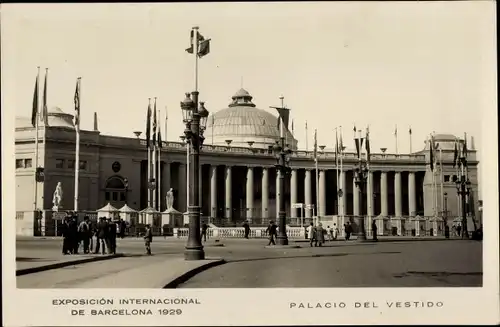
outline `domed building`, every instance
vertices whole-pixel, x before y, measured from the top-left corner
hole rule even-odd
[[[207,128],[204,134],[206,143],[219,146],[250,147],[261,149],[267,149],[280,139],[280,132],[278,122],[278,117],[265,110],[257,108],[252,101],[253,98],[246,89],[242,88],[232,96],[232,101],[227,108],[218,111],[210,115],[207,124]],[[297,150],[297,142],[290,131],[286,129],[285,136],[285,141],[291,149]]]
[[[434,158],[440,173],[431,170],[428,142],[423,150],[407,154],[371,153],[370,174],[372,183],[367,185],[363,202],[355,181],[355,172],[359,160],[354,150],[346,149],[343,155],[343,171],[337,170],[335,152],[320,145],[317,172],[312,150],[297,149],[297,140],[286,130],[286,142],[293,151],[287,161],[291,173],[285,175],[284,192],[280,192],[276,155],[269,149],[280,137],[277,111],[258,109],[248,91],[241,89],[233,97],[228,107],[215,112],[208,118],[204,144],[200,154],[200,182],[199,189],[202,217],[203,221],[218,226],[240,226],[245,219],[253,226],[266,225],[270,220],[277,221],[281,196],[285,198],[287,221],[292,226],[308,225],[316,215],[326,225],[334,223],[340,226],[360,215],[376,220],[379,234],[409,235],[413,231],[418,235],[442,232],[446,217],[458,219],[461,208],[454,181],[459,173],[453,164],[456,136],[447,134],[436,134],[434,138],[440,149]],[[163,141],[162,147],[160,158],[153,169],[145,139],[138,137],[123,137],[100,134],[97,125],[97,114],[94,114],[94,130],[81,130],[78,164],[75,155],[76,135],[73,124],[73,115],[53,106],[48,113],[48,126],[41,126],[37,132],[28,118],[16,117],[15,141],[16,181],[16,219],[17,233],[27,235],[50,235],[56,232],[52,200],[55,187],[61,183],[64,194],[61,200],[62,210],[73,210],[75,194],[75,167],[79,167],[78,190],[78,208],[81,214],[97,217],[96,210],[109,204],[117,209],[125,207],[140,211],[151,207],[161,212],[167,210],[166,195],[171,187],[174,194],[173,207],[177,213],[187,211],[187,196],[190,184],[187,180],[186,144],[182,142]],[[472,138],[468,147],[468,175],[471,181],[472,216],[477,216],[475,202],[478,186],[476,149]],[[184,227],[178,220],[165,221],[155,216],[154,220],[146,220],[158,231],[163,226]],[[44,168],[43,180],[35,182],[35,167]],[[34,219],[38,209],[44,213],[43,220]],[[150,183],[150,177],[155,177],[155,183]],[[34,145],[37,134],[39,143]]]

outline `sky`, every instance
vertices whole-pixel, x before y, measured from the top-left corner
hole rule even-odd
[[[100,133],[133,137],[133,131],[145,131],[147,100],[156,96],[163,121],[168,111],[168,141],[178,141],[183,129],[180,103],[186,93],[194,90],[194,57],[186,52],[191,27],[199,25],[201,34],[211,39],[211,53],[199,61],[199,95],[211,113],[227,107],[233,94],[242,86],[252,94],[257,107],[274,112],[268,107],[280,104],[279,95],[285,96],[285,103],[290,109],[300,149],[305,147],[305,121],[309,125],[308,140],[311,148],[313,130],[318,129],[318,143],[331,148],[335,141],[335,127],[342,126],[344,142],[352,149],[353,125],[365,129],[369,124],[372,149],[386,148],[393,153],[396,146],[394,131],[398,126],[398,152],[408,153],[410,145],[408,130],[411,125],[414,151],[424,147],[424,140],[430,132],[474,135],[476,147],[480,148],[482,123],[487,111],[496,110],[485,98],[495,96],[490,90],[496,81],[494,2],[386,2],[260,3],[130,4],[22,4],[2,6],[2,67],[3,105],[18,116],[29,116],[37,67],[49,68],[48,87],[48,106],[57,106],[69,113],[74,113],[73,97],[77,77],[82,77],[82,129],[92,129],[94,112],[98,112]]]

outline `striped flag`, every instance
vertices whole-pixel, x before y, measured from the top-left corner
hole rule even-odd
[[[455,167],[457,165],[458,161],[458,149],[457,142],[458,144],[457,140],[455,140],[454,145],[454,150],[453,167]]]
[[[33,128],[34,127],[36,127],[36,122],[38,114],[38,86],[39,74],[38,72],[36,79],[33,98],[32,112],[32,116],[31,120]]]
[[[156,99],[155,97],[154,107],[154,111],[153,109],[154,114],[153,119],[153,124],[152,129],[153,127],[152,134],[152,142],[153,146],[156,146],[157,122],[157,116],[156,103]]]
[[[161,133],[161,128],[158,128],[158,146],[161,150],[162,146],[162,142]]]
[[[370,160],[370,150],[369,133],[369,127],[367,127],[366,132],[366,142],[365,146],[367,154],[367,161],[369,164]]]
[[[434,146],[435,146],[434,142],[434,138],[431,134],[431,137],[429,141],[430,160],[430,163],[431,171],[434,171]]]
[[[77,129],[79,129],[80,123],[80,86],[81,78],[78,78],[77,80],[74,98],[75,109],[74,124]]]
[[[463,155],[466,159],[468,153],[467,142],[467,135],[468,134],[464,133],[464,140],[463,151]]]
[[[146,132],[146,147],[148,148],[150,147],[151,131],[151,109],[150,98],[149,101],[147,112]]]
[[[45,79],[44,82],[43,97],[43,101],[42,116],[41,118],[45,126],[49,125],[48,124],[48,117],[47,98],[47,81],[48,69],[46,69]]]

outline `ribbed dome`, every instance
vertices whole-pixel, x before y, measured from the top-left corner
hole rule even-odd
[[[73,118],[74,116],[70,114],[64,112],[61,108],[57,107],[53,107],[48,110],[48,126],[57,127],[61,127],[74,128]],[[21,128],[32,127],[31,121],[31,117],[25,117],[17,116],[16,119],[16,128]],[[43,121],[40,121],[39,126],[43,126]]]
[[[212,114],[209,118],[207,124],[207,129],[204,134],[206,139],[206,144],[222,145],[226,146],[228,140],[231,140],[230,146],[243,147],[249,147],[249,141],[254,148],[268,148],[269,145],[273,145],[280,136],[278,126],[278,117],[262,109],[258,109],[252,101],[253,97],[245,89],[239,89],[232,98],[232,102],[226,108]],[[286,134],[286,141],[292,149],[296,148],[297,142],[289,131]]]
[[[458,139],[458,141],[463,142],[463,139],[451,134],[435,134],[434,137],[434,142],[438,145],[438,149],[447,150],[454,150],[455,146],[455,143]],[[425,146],[425,150],[429,150],[429,142],[425,141],[426,145]],[[470,144],[469,147],[470,149]]]

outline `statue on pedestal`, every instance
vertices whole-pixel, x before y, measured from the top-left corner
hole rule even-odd
[[[58,211],[58,210],[61,206],[62,199],[63,195],[63,192],[61,182],[58,182],[56,188],[56,189],[53,195],[53,211]]]
[[[167,210],[173,208],[174,200],[173,188],[170,188],[168,192],[167,193],[166,198],[166,202]]]

